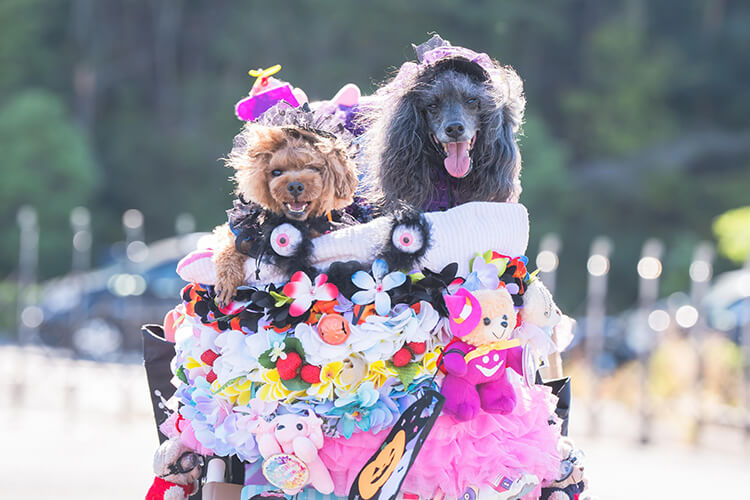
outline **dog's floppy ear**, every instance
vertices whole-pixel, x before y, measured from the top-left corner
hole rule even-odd
[[[250,122],[248,122],[234,139],[233,143],[233,147],[228,157],[225,161],[226,165],[237,170],[246,169],[256,167],[258,163],[266,163],[274,151],[283,145],[284,141],[284,135],[277,130],[272,128]]]
[[[430,167],[430,151],[429,127],[425,118],[417,103],[417,96],[410,91],[399,98],[383,128],[384,137],[382,138],[383,146],[380,158],[377,162],[379,179],[386,207],[393,208],[402,201],[421,208],[432,194],[434,182],[432,178],[433,171]],[[411,182],[404,182],[404,176],[411,177]]]
[[[358,180],[355,164],[341,151],[333,150],[327,157],[326,161],[330,177],[329,182],[333,182],[334,192],[334,209],[342,209],[353,203],[353,196],[357,188]]]
[[[510,67],[501,67],[502,77],[492,83],[494,88],[492,92],[499,94],[500,102],[494,109],[489,109],[483,112],[473,157],[475,170],[487,174],[474,177],[482,182],[468,187],[478,199],[516,202],[520,193],[520,181],[521,158],[516,138],[522,124],[525,105],[522,82],[517,73]]]
[[[265,208],[278,209],[278,204],[271,194],[266,179],[265,171],[273,152],[283,145],[285,141],[285,135],[279,129],[248,123],[234,139],[233,149],[225,161],[226,165],[233,168],[235,172],[233,179],[236,183],[236,193],[243,196],[246,200],[258,203]]]

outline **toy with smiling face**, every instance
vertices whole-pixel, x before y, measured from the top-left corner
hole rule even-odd
[[[480,408],[489,413],[509,414],[516,406],[516,394],[506,374],[506,369],[510,368],[523,375],[523,351],[517,340],[509,340],[516,323],[516,315],[511,295],[503,286],[495,290],[481,290],[471,293],[461,288],[456,294],[444,296],[450,315],[450,324],[453,335],[457,338],[446,346],[442,359],[443,367],[446,374],[441,391],[446,398],[444,410],[460,421],[472,420],[478,413]]]
[[[323,447],[322,421],[310,411],[307,417],[294,414],[281,415],[276,417],[267,424],[260,425],[256,431],[258,448],[264,459],[283,477],[283,470],[292,470],[291,465],[298,464],[300,460],[307,469],[309,483],[319,492],[323,494],[329,494],[333,492],[334,486],[330,473],[318,455],[318,450]],[[282,488],[287,495],[296,495],[306,483]],[[264,472],[268,469],[264,463]],[[288,456],[293,455],[296,459]],[[275,459],[276,464],[272,463]]]

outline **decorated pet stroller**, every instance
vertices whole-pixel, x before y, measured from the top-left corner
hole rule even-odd
[[[244,261],[245,281],[227,305],[217,299],[218,276],[214,249],[198,248],[181,260],[176,271],[186,282],[181,303],[167,315],[164,328],[144,326],[144,357],[161,441],[179,444],[177,463],[160,464],[166,471],[191,471],[178,461],[200,454],[210,460],[203,495],[207,498],[403,498],[553,498],[541,489],[569,477],[577,465],[574,451],[561,448],[561,436],[566,434],[569,387],[567,379],[542,380],[539,370],[558,349],[551,332],[562,316],[542,282],[527,269],[528,213],[518,203],[469,202],[438,213],[404,209],[312,238],[295,223],[281,222],[257,232],[263,251]],[[326,120],[308,121],[309,108],[298,107],[294,90],[277,85],[263,92],[284,93],[294,104],[251,98],[238,103],[237,115],[246,120],[295,120],[294,125],[320,134]]]
[[[216,279],[211,259],[211,250],[198,249],[180,262],[178,273],[190,283],[183,290],[183,303],[173,316],[176,345],[164,340],[160,327],[144,327],[144,357],[162,440],[178,434],[190,440],[197,451],[232,458],[227,479],[244,483],[247,498],[287,483],[276,477],[263,452],[262,427],[283,413],[300,419],[317,414],[323,441],[316,455],[327,471],[333,491],[325,492],[347,497],[357,476],[372,456],[378,453],[390,430],[405,411],[427,393],[434,396],[453,377],[450,367],[446,371],[453,335],[485,326],[482,308],[494,307],[491,292],[502,289],[512,302],[499,310],[511,322],[513,333],[473,357],[477,372],[505,373],[502,387],[493,390],[509,390],[515,400],[511,411],[500,412],[481,396],[465,402],[463,392],[449,396],[452,414],[439,414],[435,406],[442,400],[426,405],[424,412],[436,419],[414,437],[421,450],[413,442],[399,442],[401,462],[393,462],[407,495],[459,497],[468,486],[507,490],[522,477],[533,493],[539,484],[529,477],[555,477],[561,458],[557,455],[557,441],[562,428],[554,423],[556,409],[565,412],[565,400],[561,405],[550,387],[536,384],[538,360],[550,353],[544,313],[541,319],[533,317],[534,309],[549,299],[535,292],[542,284],[527,272],[525,258],[529,220],[522,204],[469,203],[441,213],[428,213],[407,223],[390,216],[322,236],[314,241],[316,276],[298,273],[286,284],[271,264],[260,263],[259,280],[240,292],[238,300],[221,310],[212,299],[212,284]],[[397,242],[388,249],[420,269],[408,274],[388,269],[386,260],[377,257],[384,241]],[[403,459],[407,444],[412,443],[414,457]],[[502,353],[521,352],[520,364]],[[565,384],[556,380],[551,385],[558,394]],[[306,482],[286,488],[292,493]],[[468,415],[456,409],[472,407]],[[420,246],[416,252],[403,243]]]

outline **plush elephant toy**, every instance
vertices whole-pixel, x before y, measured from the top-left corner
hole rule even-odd
[[[264,459],[282,453],[294,455],[304,462],[309,471],[309,483],[319,492],[323,494],[329,494],[333,492],[334,486],[332,478],[328,470],[318,455],[318,450],[323,447],[324,440],[322,430],[322,422],[313,412],[309,412],[307,417],[295,414],[289,414],[277,416],[268,423],[260,426],[256,431],[258,448]],[[296,494],[299,490],[285,492],[288,496]]]

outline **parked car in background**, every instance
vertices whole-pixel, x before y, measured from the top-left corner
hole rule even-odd
[[[141,351],[140,326],[146,323],[161,323],[166,312],[180,302],[179,292],[185,284],[176,273],[177,262],[187,253],[198,246],[207,233],[193,233],[161,240],[148,245],[142,245],[135,254],[117,260],[112,264],[89,272],[66,275],[43,284],[40,305],[44,318],[38,332],[43,344],[51,347],[72,348],[79,356],[97,359],[115,358],[121,354]]]
[[[707,315],[707,322],[710,327],[725,333],[737,344],[741,344],[744,329],[750,328],[750,269],[741,269],[724,273],[716,277],[714,284],[705,299],[704,305]]]

